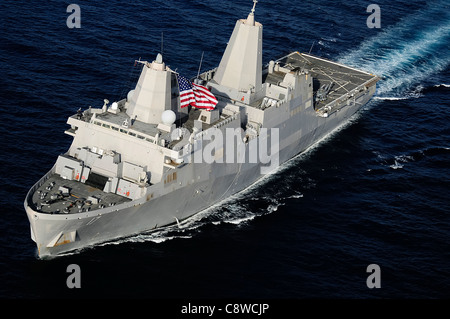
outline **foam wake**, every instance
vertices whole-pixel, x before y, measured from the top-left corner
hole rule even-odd
[[[442,0],[430,2],[419,12],[407,16],[395,25],[385,28],[376,36],[362,43],[357,49],[344,53],[337,61],[376,74],[382,78],[378,85],[377,94],[379,99],[400,98],[413,98],[419,96],[409,93],[415,91],[417,85],[433,78],[433,75],[445,70],[450,65],[450,52],[449,48],[450,40],[450,13],[443,9],[448,3]]]

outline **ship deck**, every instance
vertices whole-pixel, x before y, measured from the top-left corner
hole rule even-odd
[[[138,120],[130,119],[128,114],[122,111],[115,114],[109,112],[105,112],[97,114],[93,124],[101,125],[104,127],[109,128],[127,135],[135,136],[140,139],[146,139],[149,141],[154,142],[155,137],[159,133],[163,133],[160,137],[168,139],[168,134],[165,134],[158,129],[156,124],[149,124]],[[122,125],[125,121],[129,122],[127,126]]]
[[[318,110],[344,96],[352,94],[352,92],[364,85],[369,86],[377,81],[377,76],[325,59],[298,52],[294,52],[286,56],[275,61],[282,67],[293,71],[300,70],[307,71],[312,75],[313,79],[314,105],[315,109]],[[267,75],[265,81],[274,84],[282,82],[285,74],[284,72],[274,72]],[[324,85],[331,85],[330,91],[326,94],[326,98],[321,101],[316,98],[318,91]]]
[[[121,203],[131,201],[127,198],[113,193],[107,193],[96,187],[95,182],[87,183],[82,183],[78,181],[64,179],[57,174],[51,174],[47,180],[33,193],[31,200],[32,204],[39,212],[53,214],[68,214],[84,212],[109,206],[113,206]]]

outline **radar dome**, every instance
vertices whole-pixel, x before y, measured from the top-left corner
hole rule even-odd
[[[130,90],[127,95],[127,100],[129,103],[134,94],[135,90]]]
[[[171,125],[175,122],[176,118],[176,113],[171,110],[167,110],[163,112],[161,116],[161,121],[162,119],[163,124],[167,125]]]

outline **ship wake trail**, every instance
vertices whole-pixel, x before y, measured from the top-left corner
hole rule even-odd
[[[338,59],[340,63],[346,64],[374,73],[382,78],[377,89],[377,99],[407,98],[416,97],[417,86],[434,75],[446,69],[450,63],[450,50],[448,50],[450,43],[450,13],[446,9],[446,1],[431,1],[419,12],[407,16],[395,25],[388,27],[376,36],[362,43],[356,50],[345,53]]]

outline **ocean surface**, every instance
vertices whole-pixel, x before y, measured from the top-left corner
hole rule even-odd
[[[246,18],[253,4],[251,0],[215,1],[210,0],[146,1],[76,1],[81,10],[80,28],[67,28],[67,1],[19,1],[3,0],[0,4],[0,93],[1,97],[0,148],[0,297],[11,299],[72,298],[162,298],[193,299],[202,298],[323,299],[438,299],[450,297],[450,6],[447,0],[415,1],[313,1],[261,0],[256,7],[256,20],[264,24],[263,63],[294,51],[306,52],[366,70],[382,77],[375,96],[355,117],[317,145],[281,166],[278,170],[243,192],[199,214],[177,227],[124,239],[48,260],[38,260],[23,203],[27,190],[51,168],[58,156],[69,148],[72,138],[65,134],[67,118],[80,108],[101,107],[105,98],[114,101],[124,97],[135,84],[140,71],[133,63],[139,59],[152,61],[161,50],[166,63],[185,77],[196,76],[203,51],[202,72],[218,65],[237,19]],[[366,21],[370,14],[366,10],[371,2],[380,5],[381,28],[368,28]],[[69,289],[66,284],[70,264],[80,265],[81,288]],[[381,287],[369,289],[366,282],[371,273],[366,269],[371,263],[379,266]]]

